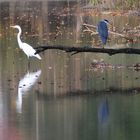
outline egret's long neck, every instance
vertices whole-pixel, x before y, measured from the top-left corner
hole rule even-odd
[[[23,43],[22,42],[20,38],[21,34],[21,30],[22,29],[18,28],[19,31],[17,35],[17,39],[20,49],[21,47],[20,46],[22,45],[19,45]]]

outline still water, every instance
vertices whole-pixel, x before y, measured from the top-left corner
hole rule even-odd
[[[121,31],[123,27],[126,23],[133,27],[138,26],[140,21],[139,17],[131,16],[118,16],[112,17],[107,15],[91,16],[80,13],[78,4],[73,2],[1,2],[0,5],[0,88],[0,140],[86,140],[125,140],[140,139],[140,101],[140,72],[133,69],[129,69],[126,67],[135,64],[139,62],[140,56],[136,55],[126,55],[122,54],[111,56],[104,54],[98,54],[84,53],[73,55],[60,51],[50,50],[41,53],[42,61],[31,57],[29,61],[26,56],[18,47],[16,37],[17,31],[11,28],[10,25],[19,24],[22,28],[22,40],[35,47],[48,44],[53,45],[80,46],[94,46],[98,42],[87,33],[84,33],[82,25],[84,21],[85,23],[96,25],[100,18],[107,18],[112,21],[117,30]],[[121,47],[139,47],[139,39],[136,39],[134,45],[119,38],[112,37],[108,43],[108,47]],[[124,67],[115,69],[95,69],[91,67],[91,63],[96,60],[102,60],[107,63],[114,65],[123,65]],[[28,63],[30,63],[30,68],[28,67]]]

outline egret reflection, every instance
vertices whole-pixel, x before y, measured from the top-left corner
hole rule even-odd
[[[17,108],[17,111],[20,113],[22,113],[22,96],[25,95],[36,82],[40,76],[41,72],[41,70],[36,71],[38,72],[31,72],[33,73],[28,72],[19,82],[18,89],[18,94],[16,104]]]

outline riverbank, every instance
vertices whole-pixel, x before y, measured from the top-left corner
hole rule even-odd
[[[136,16],[140,17],[140,10],[100,10],[90,7],[82,7],[81,9],[83,14],[88,15],[93,15],[91,16],[95,15],[94,16],[104,15],[119,16]]]

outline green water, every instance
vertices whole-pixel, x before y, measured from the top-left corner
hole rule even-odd
[[[53,45],[80,46],[95,46],[94,42],[96,41],[94,38],[90,37],[88,33],[83,33],[82,21],[80,19],[78,8],[75,8],[75,3],[41,2],[4,2],[0,4],[0,91],[0,140],[55,140],[104,140],[136,140],[140,139],[140,108],[139,110],[140,104],[140,72],[125,67],[139,62],[140,56],[138,55],[129,55],[121,54],[110,56],[106,54],[81,53],[79,54],[73,55],[60,51],[52,50],[48,50],[40,54],[42,58],[41,61],[35,58],[31,58],[28,60],[27,56],[18,47],[16,38],[17,30],[10,28],[10,25],[19,24],[22,28],[22,40],[35,47],[48,44]],[[123,26],[127,23],[132,27],[139,25],[140,17],[126,17],[120,16],[112,17],[104,15],[105,17],[112,21],[117,28],[118,31],[121,31]],[[110,64],[115,65],[123,65],[123,68],[115,69],[95,69],[91,67],[91,63],[95,60],[101,60],[101,59]],[[111,38],[107,45],[111,47],[115,46],[134,47],[139,48],[139,40],[132,44],[119,38]],[[82,18],[84,22],[95,25],[104,16],[83,16]],[[28,67],[28,63],[30,63],[30,67]]]

